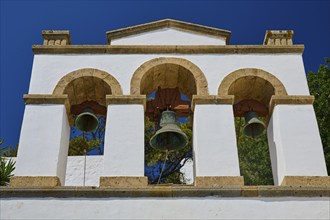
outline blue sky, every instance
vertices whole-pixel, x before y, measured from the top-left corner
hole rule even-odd
[[[33,60],[33,54],[31,48],[32,44],[42,44],[41,30],[70,30],[72,44],[106,44],[106,31],[144,23],[166,18],[170,18],[199,24],[228,30],[232,31],[230,44],[261,45],[266,30],[289,29],[295,30],[294,44],[305,44],[304,58],[306,73],[310,70],[317,71],[318,67],[323,61],[323,57],[330,57],[330,0],[320,1],[315,0],[307,1],[217,1],[99,1],[14,1],[5,1],[1,0],[1,27],[0,31],[1,51],[0,64],[1,68],[0,89],[0,138],[5,138],[5,145],[16,145],[19,140],[19,136],[24,109],[23,94],[28,93],[29,84]]]

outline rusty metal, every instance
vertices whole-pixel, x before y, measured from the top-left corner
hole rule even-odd
[[[181,95],[178,87],[176,88],[167,88],[163,89],[159,86],[156,92],[155,97],[153,100],[148,100],[147,102],[146,115],[148,117],[155,122],[155,128],[158,129],[159,127],[159,122],[161,117],[161,113],[167,109],[175,112],[178,118],[179,117],[187,117],[191,115],[190,102],[191,101],[187,101],[181,100]]]
[[[234,116],[237,117],[244,117],[246,114],[247,113],[252,111],[257,113],[258,115],[259,116],[264,117],[268,115],[268,110],[267,106],[260,102],[255,100],[249,99],[247,100],[243,100],[238,102],[234,104],[233,109],[234,107]]]
[[[166,110],[162,112],[162,116],[160,122],[161,129],[158,130],[155,134],[155,135],[151,137],[150,141],[150,145],[154,148],[160,150],[164,150],[169,151],[176,150],[180,149],[184,147],[188,144],[188,138],[184,132],[179,128],[175,112]]]

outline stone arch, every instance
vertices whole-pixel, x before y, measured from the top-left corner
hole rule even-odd
[[[162,57],[160,58],[156,58],[148,61],[144,63],[135,71],[131,80],[130,87],[130,95],[141,95],[141,84],[143,79],[149,71],[158,66],[165,65],[169,65],[176,66],[191,74],[192,74],[196,88],[196,95],[207,95],[209,94],[208,90],[208,86],[206,78],[203,72],[194,64],[186,59],[170,57]]]
[[[218,89],[218,95],[228,95],[229,89],[232,84],[238,79],[242,77],[250,76],[254,77],[253,76],[261,78],[267,81],[274,87],[275,91],[275,95],[287,95],[286,89],[285,88],[281,81],[273,75],[263,70],[254,68],[243,68],[245,69],[240,69],[233,72],[232,72],[223,79]]]
[[[110,74],[104,71],[96,69],[90,68],[83,68],[85,69],[80,69],[69,73],[60,79],[53,91],[53,95],[60,95],[64,94],[64,92],[67,86],[73,81],[79,78],[84,77],[93,77],[99,79],[109,86],[111,89],[111,94],[114,95],[123,95],[122,89],[118,81]]]
[[[71,111],[71,107],[82,103],[86,101],[95,101],[102,106],[106,106],[106,95],[123,95],[121,87],[119,83],[113,76],[106,72],[96,69],[88,68],[80,69],[69,73],[60,79],[53,91],[53,95],[61,95],[65,94],[68,95],[67,112],[70,125],[73,125],[74,121],[74,117]]]
[[[272,95],[286,96],[287,94],[286,90],[284,86],[280,80],[273,75],[263,70],[254,68],[243,68],[235,71],[226,76],[222,81],[218,89],[218,95],[235,95],[235,102],[243,99],[254,99],[263,103],[268,106]]]

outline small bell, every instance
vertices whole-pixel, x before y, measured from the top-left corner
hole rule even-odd
[[[243,128],[243,134],[249,137],[255,138],[263,134],[265,130],[266,127],[264,123],[258,119],[258,115],[256,112],[250,111],[245,114],[245,124]]]
[[[86,132],[90,132],[96,130],[98,126],[99,122],[97,116],[95,115],[93,110],[89,108],[86,108],[83,113],[79,114],[75,120],[75,124],[77,128],[81,131]]]
[[[150,140],[150,145],[154,148],[160,150],[168,150],[168,151],[181,149],[181,148],[185,147],[188,143],[188,138],[186,135],[178,126],[175,112],[167,110],[162,112],[162,116],[160,121],[160,125],[161,127]]]

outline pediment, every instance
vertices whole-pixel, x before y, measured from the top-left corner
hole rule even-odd
[[[228,44],[230,36],[230,31],[195,24],[169,19],[162,20],[153,22],[110,31],[106,33],[109,44],[114,45],[224,45]]]

